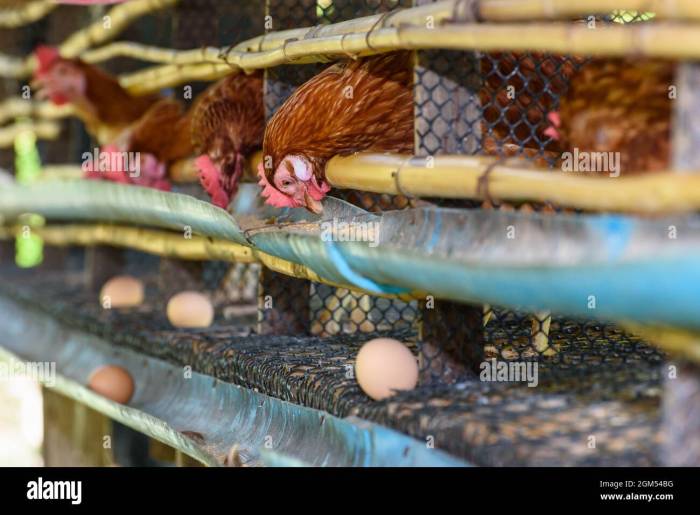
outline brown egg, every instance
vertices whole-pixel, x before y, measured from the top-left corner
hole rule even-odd
[[[396,390],[410,390],[416,387],[418,379],[418,366],[417,361],[410,350],[402,342],[389,338],[378,338],[366,342],[361,348],[356,358],[355,369],[356,380],[363,391],[374,400],[380,400],[394,395]]]
[[[203,328],[211,325],[214,318],[214,310],[212,304],[207,296],[195,291],[184,291],[175,295],[168,301],[167,308],[167,316],[171,324],[176,327],[189,328]]]
[[[129,372],[120,366],[112,365],[105,365],[98,368],[91,373],[88,382],[88,387],[97,393],[116,402],[124,404],[128,403],[132,396],[134,391],[134,382]]]
[[[144,288],[143,284],[140,280],[133,277],[124,275],[113,277],[104,284],[101,290],[99,299],[102,307],[106,309],[115,308],[132,307],[140,305],[143,301],[144,297]]]

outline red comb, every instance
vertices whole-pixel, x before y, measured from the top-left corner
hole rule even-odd
[[[198,170],[198,177],[202,186],[211,198],[213,204],[225,210],[229,202],[229,197],[221,186],[221,173],[211,160],[208,155],[202,155],[195,159],[195,165]]]
[[[265,202],[269,205],[280,208],[287,207],[300,207],[302,206],[291,197],[282,193],[269,182],[265,174],[263,164],[259,162],[258,169],[258,174],[260,178],[259,185],[263,188],[261,195],[266,199]]]
[[[38,61],[38,65],[37,74],[46,73],[60,57],[58,49],[54,47],[44,45],[40,45],[35,49],[35,54]]]

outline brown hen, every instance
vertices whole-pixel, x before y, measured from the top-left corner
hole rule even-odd
[[[567,152],[618,152],[620,156],[620,172],[625,174],[665,170],[669,165],[672,103],[668,89],[673,84],[675,65],[671,62],[652,59],[618,59],[593,59],[583,66],[571,79],[568,93],[562,98],[559,111],[550,113],[549,118],[553,125],[547,132],[559,140],[561,150]]]
[[[234,196],[238,188],[238,184],[243,173],[246,155],[261,147],[265,124],[262,92],[263,88],[263,72],[256,72],[249,75],[237,73],[228,76],[206,90],[198,99],[193,110],[191,126],[191,138],[197,153],[201,154],[196,162],[199,169],[199,177],[203,187],[210,195],[214,204],[225,208]]]
[[[305,207],[314,212],[320,212],[322,208],[320,201],[330,189],[325,177],[325,167],[329,159],[337,155],[343,156],[362,151],[403,153],[412,153],[414,145],[413,104],[411,56],[410,52],[396,52],[335,64],[311,79],[297,89],[268,122],[263,141],[264,160],[259,169],[263,194],[269,203],[278,207]]]
[[[47,98],[57,105],[69,103],[73,105],[77,115],[84,123],[89,133],[103,145],[115,139],[121,132],[140,118],[160,99],[157,95],[133,96],[120,85],[116,78],[94,66],[86,63],[79,59],[67,59],[60,56],[57,49],[40,45],[35,53],[39,65],[34,75],[34,83],[39,89],[38,96]]]

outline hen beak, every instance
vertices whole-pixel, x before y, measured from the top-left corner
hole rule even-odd
[[[323,213],[323,206],[321,201],[316,200],[306,191],[304,195],[305,201],[305,207],[311,212],[319,215]]]

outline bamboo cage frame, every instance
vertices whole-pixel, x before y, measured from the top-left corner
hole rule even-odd
[[[478,184],[485,171],[489,170],[488,193],[493,200],[511,202],[550,202],[560,206],[595,211],[654,214],[684,213],[700,210],[700,174],[687,171],[670,171],[613,178],[586,176],[585,172],[563,172],[534,167],[525,158],[512,158],[505,160],[489,156],[443,155],[430,157],[405,155],[360,153],[352,156],[331,158],[326,167],[326,178],[332,187],[395,195],[401,194],[413,197],[483,200]],[[169,176],[176,183],[197,182],[197,172],[192,159],[182,159],[170,167]],[[83,174],[79,165],[48,165],[43,168],[42,179],[80,179]],[[262,160],[262,152],[258,151],[248,157],[245,178],[255,181],[257,166]]]
[[[0,28],[6,29],[17,28],[34,22],[46,16],[60,5],[56,0],[33,0],[18,8],[8,8],[0,9]]]
[[[1,53],[0,54],[0,77],[19,79],[25,78],[32,73],[33,67],[35,65],[30,58],[22,58],[11,56]]]
[[[376,28],[351,33],[323,36],[320,30],[304,39],[253,39],[233,47],[224,61],[224,56],[213,58],[223,50],[211,48],[180,53],[159,48],[122,43],[89,56],[93,60],[125,54],[135,58],[157,57],[177,64],[163,64],[120,76],[120,84],[132,93],[140,95],[193,80],[214,80],[227,75],[236,69],[248,71],[288,64],[306,64],[318,62],[328,62],[334,58],[348,57],[355,58],[403,49],[407,50],[430,49],[494,51],[530,51],[608,57],[638,56],[684,60],[700,60],[700,25],[658,24],[647,26],[640,24],[605,26],[593,30],[584,25],[568,23],[481,24],[473,23],[430,28],[411,26]],[[256,50],[250,50],[250,45],[256,41],[261,45]]]
[[[128,2],[116,5],[109,10],[105,16],[111,18],[111,27],[106,30],[102,20],[95,21],[87,27],[78,31],[67,38],[59,47],[60,54],[65,57],[78,57],[80,53],[93,46],[104,43],[114,38],[125,29],[133,21],[151,12],[174,6],[179,0],[131,0]]]
[[[320,276],[307,266],[285,260],[257,249],[226,240],[201,236],[194,234],[188,240],[181,234],[168,231],[121,225],[103,224],[69,224],[31,227],[31,231],[41,237],[45,244],[59,247],[76,245],[83,246],[105,245],[132,249],[161,256],[185,260],[217,260],[240,263],[259,263],[271,270],[289,276],[372,295],[407,300],[423,299],[425,295],[419,293],[395,295],[366,291],[356,286],[330,281]],[[6,226],[0,225],[0,240],[8,240],[16,237],[24,231],[22,225]]]
[[[10,97],[0,103],[0,125],[15,118],[28,117],[43,119],[53,120],[71,116],[75,113],[74,108],[69,104],[58,106],[49,101],[40,101],[28,100],[18,97]]]
[[[495,157],[451,155],[431,156],[429,165],[427,158],[384,154],[359,154],[349,157],[333,157],[326,166],[326,177],[331,185],[338,188],[355,189],[376,193],[399,194],[416,197],[482,199],[477,182],[489,169],[488,192],[494,200],[551,202],[562,206],[594,211],[613,211],[639,213],[664,213],[697,211],[700,207],[700,175],[687,171],[670,171],[613,178],[605,176],[590,177],[578,172],[564,172],[530,167],[524,158],[503,160]]]
[[[658,18],[700,22],[700,6],[688,0],[679,0],[670,5],[662,0],[597,0],[590,2],[579,0],[494,0],[477,2],[444,0],[436,3],[327,25],[274,32],[256,37],[234,46],[225,61],[218,48],[177,51],[125,42],[116,43],[87,53],[85,59],[92,63],[123,56],[167,64],[122,77],[123,85],[138,95],[191,80],[213,80],[229,73],[232,67],[249,70],[289,63],[326,62],[332,56],[350,55],[354,57],[400,49],[435,48],[471,50],[538,50],[548,52],[614,56],[627,55],[634,49],[634,54],[668,58],[691,59],[700,57],[698,30],[683,24],[669,24],[646,27],[629,26],[603,27],[594,31],[567,23],[513,23],[543,19],[558,19],[623,9],[658,10]],[[60,47],[61,55],[75,58],[89,48],[112,38],[135,18],[153,10],[173,5],[178,0],[133,0],[112,8],[108,15],[113,18],[113,28],[106,30],[99,21],[73,34]],[[31,72],[36,64],[31,56],[28,60],[0,64],[0,73],[19,77]],[[157,83],[144,88],[137,85],[155,78]],[[680,38],[692,43],[677,46]],[[445,27],[445,22],[460,23]]]
[[[663,326],[647,326],[640,324],[627,322],[623,322],[619,325],[632,334],[634,334],[676,356],[680,356],[692,360],[697,363],[700,363],[700,334],[694,332],[676,328]]]
[[[33,132],[37,139],[49,140],[53,140],[57,139],[61,131],[61,125],[53,121],[47,120],[39,120],[37,121],[21,121],[4,127],[0,127],[0,148],[5,148],[12,147],[17,136],[22,133],[29,130]]]
[[[539,19],[559,19],[595,13],[605,13],[613,10],[640,11],[654,12],[659,19],[700,20],[700,7],[695,0],[676,0],[672,2],[665,0],[619,0],[615,2],[608,0],[482,0],[473,3],[473,9],[479,18],[489,21],[527,21]],[[15,28],[39,20],[48,14],[59,5],[55,0],[35,0],[21,7],[0,10],[0,28]],[[440,3],[453,5],[453,13],[472,8],[468,1],[448,0]]]
[[[477,183],[488,169],[488,193],[494,200],[514,202],[524,201],[549,202],[565,207],[594,211],[606,211],[653,214],[680,213],[700,210],[700,173],[673,170],[614,178],[595,176],[586,176],[586,172],[564,172],[534,167],[524,158],[511,158],[504,160],[490,156],[444,155],[426,157],[405,155],[360,153],[352,156],[331,158],[326,167],[326,179],[333,188],[352,189],[375,193],[417,197],[483,200]],[[191,160],[182,160],[170,177],[176,182],[192,182],[197,180],[196,170]],[[262,160],[262,152],[258,151],[247,158],[246,178],[255,179],[257,167]]]
[[[64,57],[70,58],[77,57],[88,48],[105,43],[116,37],[133,21],[151,12],[175,5],[179,0],[130,0],[129,2],[118,4],[109,9],[102,19],[96,21],[84,28],[75,32],[59,45],[59,52]],[[29,76],[37,66],[36,58],[31,55],[24,59],[5,56],[0,56],[0,76],[6,76],[20,79]],[[110,27],[106,28],[103,20],[107,16],[110,21]]]

